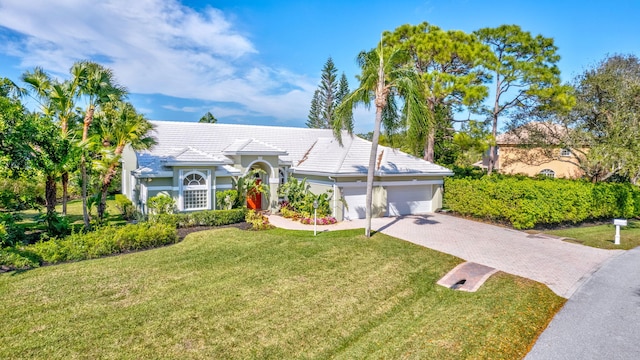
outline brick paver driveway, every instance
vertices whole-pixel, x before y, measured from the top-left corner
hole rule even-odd
[[[545,284],[558,295],[569,298],[579,286],[586,279],[605,262],[612,257],[620,254],[623,250],[603,250],[566,242],[557,239],[530,235],[523,232],[459,218],[443,214],[429,214],[407,216],[392,218],[373,218],[372,228],[386,234],[423,246],[459,257],[465,260],[489,266],[505,272],[534,280]],[[271,220],[276,226],[286,228],[313,230],[313,226],[300,224],[277,216],[271,216]],[[364,227],[364,219],[348,222],[344,222],[329,227],[319,226],[317,231]]]

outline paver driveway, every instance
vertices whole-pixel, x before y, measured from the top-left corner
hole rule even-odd
[[[619,254],[623,250],[603,250],[566,242],[553,238],[534,236],[523,232],[464,219],[444,214],[428,214],[407,216],[392,218],[372,218],[372,229],[423,246],[459,257],[465,260],[489,266],[505,272],[534,280],[545,284],[558,295],[569,298],[584,280],[610,258]],[[285,228],[313,230],[313,226],[300,224],[277,216],[270,216],[271,222],[276,226]],[[364,220],[355,220],[326,227],[318,225],[318,231],[364,227]]]

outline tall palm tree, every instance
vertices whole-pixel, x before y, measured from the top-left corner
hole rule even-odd
[[[148,149],[156,144],[156,140],[148,135],[153,125],[142,115],[137,113],[133,105],[127,102],[118,101],[105,104],[95,117],[96,125],[89,142],[100,155],[94,162],[94,167],[100,174],[100,190],[101,196],[98,205],[98,217],[103,219],[106,207],[107,192],[112,181],[116,174],[122,154],[126,146],[130,146],[136,150]]]
[[[382,43],[376,48],[367,52],[361,52],[358,56],[357,61],[362,73],[358,76],[360,86],[344,98],[342,103],[337,110],[338,115],[332,125],[335,137],[341,142],[341,130],[346,129],[351,136],[353,132],[353,127],[349,120],[354,107],[362,103],[368,108],[373,100],[375,108],[375,121],[367,175],[366,196],[366,221],[365,236],[370,237],[371,229],[373,182],[375,174],[375,167],[380,131],[382,124],[387,128],[393,128],[399,122],[404,120],[416,123],[426,118],[426,109],[419,80],[415,72],[407,65],[408,53],[395,47],[383,47]],[[396,97],[402,98],[403,109],[398,113]]]
[[[80,74],[74,73],[74,68],[71,69],[72,79],[61,82],[53,79],[41,68],[37,67],[32,71],[27,71],[22,75],[22,79],[27,85],[40,105],[42,113],[47,117],[52,119],[56,122],[60,132],[61,138],[71,147],[73,140],[65,141],[69,139],[69,128],[74,121],[78,116],[76,102],[79,96],[79,83],[81,78]],[[69,156],[65,157],[66,162],[57,164],[61,176],[63,192],[62,203],[62,213],[66,216],[67,208],[69,173],[74,167],[73,154],[72,148],[69,149]]]
[[[82,61],[75,64],[72,68],[72,73],[78,74],[79,78],[80,93],[86,101],[87,105],[83,121],[82,142],[83,146],[86,150],[89,136],[89,129],[93,121],[96,108],[108,103],[122,100],[127,93],[126,88],[116,83],[114,74],[112,70],[94,62],[86,61]],[[87,205],[87,185],[88,181],[86,157],[86,151],[81,158],[80,166],[82,181],[82,193],[83,217],[85,228],[90,228],[90,220]]]

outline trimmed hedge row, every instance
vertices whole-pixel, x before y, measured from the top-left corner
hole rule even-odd
[[[516,229],[526,229],[541,225],[549,225],[565,223],[576,223],[598,219],[627,218],[640,216],[640,189],[630,184],[612,183],[591,183],[583,181],[560,179],[542,179],[499,177],[484,177],[480,179],[445,179],[444,206],[460,214],[495,221],[507,221]]]
[[[179,228],[183,228],[199,226],[219,226],[243,222],[245,219],[247,212],[247,208],[238,208],[240,209],[222,210],[209,210],[190,213],[168,214],[164,214],[150,215],[149,221],[153,223],[169,224]]]
[[[12,247],[0,249],[0,264],[9,268],[25,268],[36,267],[42,264],[53,264],[68,261],[76,261],[101,257],[130,251],[148,249],[178,242],[177,230],[172,225],[142,223],[117,227],[112,226],[101,228],[93,232],[72,234],[64,238],[54,238],[26,246]]]

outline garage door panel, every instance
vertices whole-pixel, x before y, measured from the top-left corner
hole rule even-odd
[[[347,188],[343,190],[343,196],[345,203],[346,201],[347,206],[344,210],[344,217],[349,220],[356,219],[360,219],[365,218],[366,214],[366,188]]]
[[[432,189],[431,185],[419,186],[405,186],[387,187],[387,201],[388,203],[387,216],[395,216],[426,213],[431,212]]]

